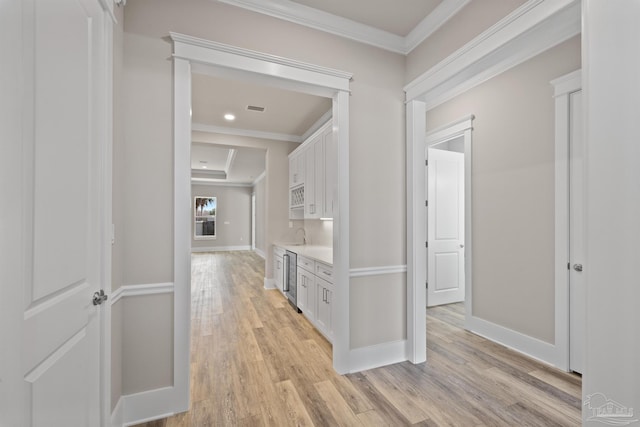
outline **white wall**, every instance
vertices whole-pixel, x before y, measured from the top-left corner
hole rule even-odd
[[[607,0],[584,0],[583,5],[583,60],[583,91],[586,109],[587,211],[587,229],[586,233],[587,259],[585,267],[587,293],[586,322],[586,353],[583,395],[585,399],[593,393],[600,393],[634,411],[633,419],[637,419],[640,408],[640,334],[637,329],[640,324],[640,289],[638,276],[640,229],[640,194],[638,190],[640,149],[637,133],[638,112],[640,108],[640,86],[637,79],[640,74],[640,3],[635,1],[616,2],[615,7]],[[597,421],[589,422],[590,411],[585,405],[582,418],[586,425],[604,425]]]
[[[554,110],[553,90],[549,82],[553,79],[580,68],[580,38],[574,38],[476,87],[427,113],[427,128],[434,129],[469,114],[474,114],[472,151],[473,247],[473,315],[482,319],[552,344],[555,342],[554,319],[555,296],[554,273]]]
[[[217,249],[244,247],[251,246],[251,187],[245,187],[192,184],[192,200],[196,197],[216,197],[217,201],[216,220],[216,238],[212,240],[197,240],[192,237],[192,251],[203,251],[208,248]]]

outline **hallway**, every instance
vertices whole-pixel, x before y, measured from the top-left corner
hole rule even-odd
[[[464,316],[461,303],[428,309],[427,364],[414,365],[407,362],[341,377],[332,370],[330,344],[300,315],[295,312],[278,290],[263,290],[264,260],[252,252],[219,252],[192,254],[191,410],[187,413],[140,425],[146,427],[263,426],[445,426],[578,426],[581,422],[581,380],[578,376],[561,372],[461,329]]]

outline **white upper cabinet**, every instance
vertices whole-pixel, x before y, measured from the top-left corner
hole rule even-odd
[[[336,145],[333,140],[331,120],[316,132],[297,149],[289,155],[290,213],[290,219],[308,219],[333,218],[335,177],[337,156]],[[304,209],[299,209],[302,202]]]
[[[290,154],[289,159],[289,184],[290,188],[295,187],[304,183],[304,168],[305,158],[303,151],[296,150]]]

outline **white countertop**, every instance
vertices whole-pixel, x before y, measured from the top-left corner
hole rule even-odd
[[[302,256],[316,260],[326,264],[333,265],[333,248],[331,247],[314,245],[298,245],[279,242],[275,242],[274,245]]]

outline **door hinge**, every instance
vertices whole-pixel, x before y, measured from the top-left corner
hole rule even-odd
[[[425,166],[428,166],[428,160],[425,160]]]
[[[428,206],[428,200],[425,201],[425,206],[429,207]]]
[[[428,242],[425,242],[425,247],[429,248],[428,247]]]
[[[428,282],[426,282],[426,287],[428,290]]]
[[[567,265],[567,269],[570,270],[570,264],[568,261]]]

